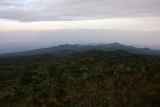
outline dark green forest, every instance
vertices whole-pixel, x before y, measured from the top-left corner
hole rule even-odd
[[[122,50],[110,51],[91,50],[84,52],[78,52],[72,53],[66,56],[57,56],[48,54],[40,55],[23,56],[9,57],[4,57],[0,58],[0,106],[3,107],[159,107],[160,105],[160,56],[142,55],[130,53]]]

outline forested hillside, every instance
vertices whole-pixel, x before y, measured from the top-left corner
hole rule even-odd
[[[33,50],[21,52],[12,53],[0,54],[0,57],[18,56],[22,56],[27,55],[25,56],[32,55],[49,54],[60,55],[62,56],[70,54],[76,52],[83,52],[91,50],[95,50],[110,51],[119,50],[123,50],[133,53],[139,54],[156,55],[160,55],[160,51],[158,50],[154,50],[147,48],[139,48],[131,46],[123,45],[119,43],[112,43],[108,44],[103,44],[89,45],[91,44],[86,45],[82,45],[74,44],[75,45],[67,44],[55,46],[53,46],[49,48],[45,48]]]
[[[133,54],[126,51],[120,50],[114,51],[110,51],[91,50],[91,51],[73,53],[66,56],[61,57],[50,55],[44,55],[26,56],[16,57],[0,58],[0,106],[27,107],[31,107],[35,106],[39,107],[43,106],[44,107],[97,107],[133,107],[137,106],[146,107],[159,107],[160,103],[160,56],[154,56]]]

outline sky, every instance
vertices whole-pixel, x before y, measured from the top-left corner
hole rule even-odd
[[[0,0],[0,53],[12,52],[17,51],[21,51],[49,46],[69,43],[70,45],[75,43],[80,44],[93,43],[106,43],[119,42],[123,44],[136,46],[139,47],[148,47],[154,49],[160,49],[160,0]]]

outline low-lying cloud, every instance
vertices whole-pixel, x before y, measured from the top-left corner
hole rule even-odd
[[[55,46],[53,45],[70,44],[78,44],[97,43],[106,43],[119,42],[123,44],[141,47],[148,47],[154,49],[160,49],[160,32],[145,32],[139,31],[135,32],[131,31],[108,30],[103,30],[83,29],[78,29],[72,30],[68,29],[64,29],[64,30],[41,31],[14,31],[0,32],[0,53],[12,52],[21,51],[39,48],[46,47]]]

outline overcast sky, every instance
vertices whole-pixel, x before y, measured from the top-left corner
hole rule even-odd
[[[84,41],[87,42],[92,42],[92,39],[88,38],[94,38],[93,42],[119,42],[138,45],[141,44],[145,46],[150,46],[154,48],[160,47],[160,0],[0,0],[0,43],[10,44],[11,43],[23,43],[25,40],[25,43],[34,42],[42,42],[41,38],[49,44],[53,42],[58,44],[65,43],[64,41],[70,41],[79,43]],[[70,33],[67,35],[60,33],[56,35],[56,30],[63,32],[67,30],[64,29],[72,29],[66,31]],[[102,31],[99,35],[95,37],[92,33],[86,33],[89,32],[97,32],[97,30]],[[48,32],[44,35],[40,35],[40,32]],[[81,29],[87,29],[82,34],[80,29]],[[107,31],[115,31],[111,34],[105,32]],[[130,35],[134,36],[135,39],[131,40]],[[113,39],[110,41],[108,38]],[[120,39],[125,38],[123,41]],[[30,33],[29,36],[26,34]],[[80,41],[78,41],[80,37]],[[74,36],[79,35],[81,36]],[[47,42],[50,41],[50,43]]]

